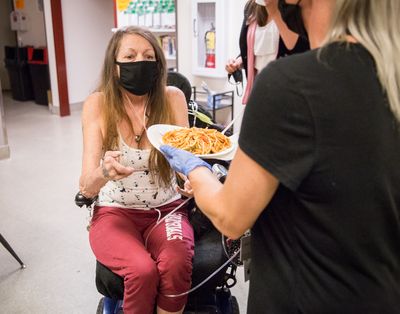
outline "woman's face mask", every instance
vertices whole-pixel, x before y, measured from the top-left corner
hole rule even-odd
[[[302,17],[300,4],[301,0],[300,0],[295,4],[287,4],[285,0],[279,0],[279,4],[278,5],[283,21],[285,22],[289,29],[303,37],[308,37],[307,32],[304,25]]]
[[[114,62],[120,67],[120,73],[119,84],[131,93],[139,96],[147,94],[153,87],[160,74],[158,68],[158,63],[154,61],[123,62]]]

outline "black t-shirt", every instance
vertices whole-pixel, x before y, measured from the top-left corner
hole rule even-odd
[[[360,44],[335,44],[328,45],[319,55],[317,50],[275,61],[262,71],[257,78],[245,111],[239,142],[241,149],[249,156],[278,179],[281,184],[270,203],[257,220],[252,229],[252,261],[248,313],[358,314],[391,314],[400,312],[400,143],[399,126],[392,113],[377,77],[373,59]]]

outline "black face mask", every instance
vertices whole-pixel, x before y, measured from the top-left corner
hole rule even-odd
[[[283,20],[286,24],[290,30],[298,34],[303,37],[307,38],[308,37],[307,32],[304,25],[301,12],[301,8],[299,4],[301,0],[298,1],[297,4],[287,4],[285,0],[279,0],[279,2],[278,6]]]
[[[124,62],[119,62],[115,62],[120,68],[120,76],[119,81],[122,87],[123,87],[131,93],[140,96],[145,94],[149,92],[153,87],[155,83],[159,76],[158,63],[153,61]]]

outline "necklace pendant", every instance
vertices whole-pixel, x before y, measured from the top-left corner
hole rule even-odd
[[[139,143],[141,139],[141,135],[135,135],[135,139],[134,137],[136,143]]]

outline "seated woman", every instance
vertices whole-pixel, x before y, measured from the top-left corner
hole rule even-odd
[[[160,219],[182,204],[183,200],[178,192],[175,176],[164,157],[152,147],[146,135],[146,129],[151,125],[161,123],[188,126],[188,115],[185,97],[179,89],[166,86],[166,63],[163,52],[151,32],[137,27],[128,27],[115,33],[110,41],[106,52],[100,85],[97,91],[88,97],[85,102],[82,115],[83,135],[83,161],[80,182],[80,192],[87,197],[98,196],[90,228],[90,243],[97,260],[117,274],[124,278],[124,313],[153,313],[156,304],[158,313],[182,313],[187,297],[167,297],[190,290],[194,241],[192,228],[188,221],[187,209],[184,205],[160,223]],[[187,191],[180,191],[187,195]]]

